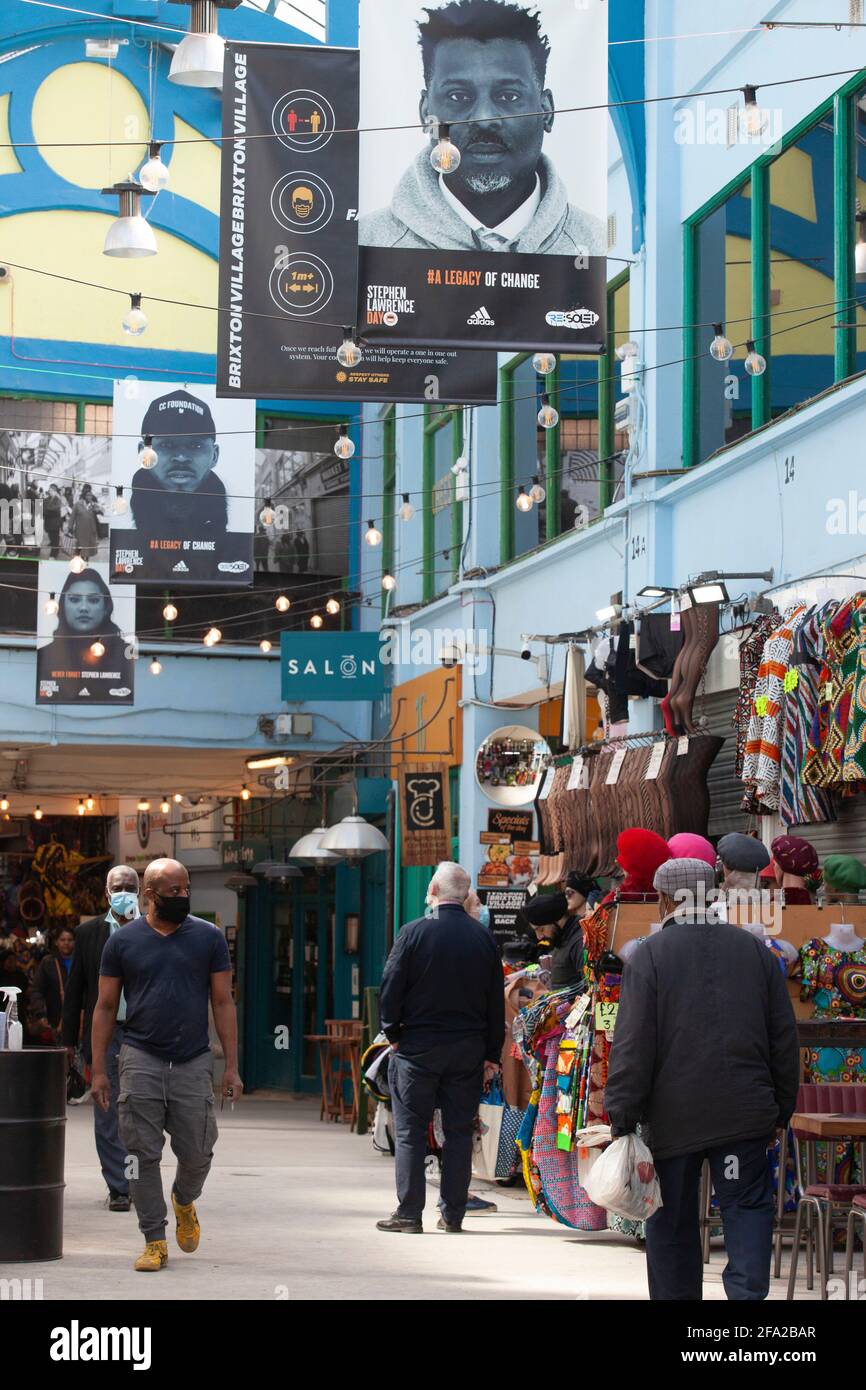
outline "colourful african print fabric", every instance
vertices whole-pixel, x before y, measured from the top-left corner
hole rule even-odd
[[[820,665],[806,663],[790,667],[786,681],[787,688],[785,701],[780,788],[780,818],[786,826],[834,821],[836,817],[831,794],[803,781],[801,774],[806,755],[810,731],[818,703]],[[797,622],[794,645],[798,653],[819,663],[824,662],[823,625],[833,614],[838,606],[834,603],[807,610]]]
[[[866,784],[866,596],[852,614],[852,628],[857,634],[857,660],[852,682],[850,714],[843,758],[843,782]]]
[[[866,595],[856,595],[838,606],[834,615],[823,623],[825,662],[819,680],[818,702],[809,736],[802,773],[803,781],[814,787],[842,789],[844,782],[844,764],[854,686],[859,664],[861,641],[861,610],[866,604]]]
[[[735,776],[742,777],[754,691],[766,641],[779,624],[780,617],[761,613],[755,620],[751,633],[740,643],[739,650],[740,680],[739,693],[732,720],[735,733]]]
[[[793,623],[807,608],[798,603],[787,610],[781,623],[766,641],[755,687],[748,730],[742,777],[747,789],[747,796],[751,791],[765,810],[778,810],[785,692],[784,685],[793,646]]]
[[[825,1019],[844,1017],[866,1019],[866,945],[855,952],[838,951],[821,939],[812,939],[801,946],[800,955],[802,972],[801,999],[815,999],[814,1018]],[[866,1083],[866,1047],[816,1047],[807,1050],[804,1080],[817,1083]],[[816,1144],[817,1180],[841,1183],[863,1183],[866,1179],[861,1169],[859,1144],[852,1140],[841,1140],[833,1144]]]

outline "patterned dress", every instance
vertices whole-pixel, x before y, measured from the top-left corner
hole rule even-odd
[[[787,610],[782,621],[765,643],[752,703],[742,777],[747,789],[747,797],[751,792],[765,811],[779,809],[782,738],[783,734],[784,682],[793,648],[794,621],[807,610],[804,604],[796,604]]]
[[[735,776],[742,777],[754,691],[763,654],[764,645],[779,623],[778,616],[763,614],[756,617],[751,633],[739,644],[740,681],[738,698],[732,719],[735,734]]]
[[[866,944],[854,952],[839,951],[820,939],[811,939],[800,948],[800,958],[802,974],[801,1000],[813,999],[815,1004],[813,1019],[851,1018],[866,1019]],[[866,1047],[817,1047],[807,1050],[805,1081],[818,1083],[866,1083]],[[832,1145],[817,1144],[819,1180],[839,1182],[865,1182],[866,1178],[860,1171],[858,1142],[842,1140]],[[833,1173],[828,1172],[828,1150],[833,1149]]]
[[[857,789],[861,789],[866,781],[866,603],[861,603],[852,614],[852,629],[857,635],[857,659],[852,686],[849,722],[843,757],[843,782],[861,785]]]
[[[866,595],[856,595],[838,606],[832,617],[823,624],[825,662],[820,674],[818,702],[809,736],[802,773],[803,781],[814,787],[843,790],[845,782],[844,766],[854,688],[860,661],[862,610],[866,604]],[[850,790],[857,788],[852,775]]]
[[[788,679],[790,683],[785,701],[780,790],[780,817],[786,826],[835,821],[836,815],[831,794],[803,781],[801,775],[806,755],[809,734],[818,704],[820,666],[824,659],[823,626],[835,613],[837,604],[833,602],[820,608],[810,608],[798,621],[795,636],[795,648],[818,664],[805,663],[790,669]]]

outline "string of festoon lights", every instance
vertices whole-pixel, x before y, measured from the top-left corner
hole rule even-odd
[[[76,809],[77,815],[82,818],[95,811],[99,817],[104,813],[97,807],[97,802],[106,799],[103,797],[97,798],[92,793],[79,796]],[[174,807],[182,804],[186,798],[182,792],[175,792],[171,794],[163,794],[157,803],[160,814],[169,815]],[[14,804],[8,793],[4,792],[0,797],[0,814],[6,822],[15,814]],[[137,797],[136,808],[139,813],[149,813],[154,807],[154,800],[147,796]],[[247,782],[240,785],[235,798],[246,803],[254,796]],[[37,821],[44,820],[45,811],[38,801],[30,815]],[[220,801],[218,806],[209,806],[203,814],[208,816],[228,802]]]

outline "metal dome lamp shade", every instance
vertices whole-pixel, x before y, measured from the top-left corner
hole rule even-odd
[[[357,862],[374,853],[386,850],[389,844],[383,833],[360,816],[356,812],[344,818],[326,831],[321,840],[321,847],[334,853],[350,863]]]
[[[112,223],[107,232],[102,254],[115,258],[141,258],[157,254],[157,246],[154,231],[141,213],[141,197],[152,196],[140,183],[130,180],[101,190],[104,195],[116,195],[119,199],[119,215]]]
[[[322,847],[322,840],[327,831],[327,827],[323,825],[301,837],[289,851],[289,858],[301,861],[317,868],[324,868],[331,864],[340,863],[341,855]]]
[[[224,886],[230,890],[236,892],[239,896],[243,896],[248,889],[254,888],[259,886],[259,880],[247,872],[239,872],[230,875],[224,882]]]
[[[224,0],[192,0],[190,8],[189,32],[178,45],[173,55],[168,79],[179,85],[197,88],[222,88],[225,46],[217,30],[217,8],[234,8],[235,4],[230,0],[227,5]]]

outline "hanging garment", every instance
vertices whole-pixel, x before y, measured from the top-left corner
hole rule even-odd
[[[815,1007],[812,1017],[816,1019],[851,1018],[866,1019],[866,946],[852,952],[838,951],[822,939],[811,939],[800,948],[802,979],[800,995],[802,1000],[814,999]],[[866,1083],[866,1047],[858,1046],[809,1048],[806,1054],[804,1078],[807,1082],[828,1083]],[[818,1181],[853,1183],[866,1183],[860,1160],[860,1145],[852,1140],[816,1144]]]
[[[859,663],[861,638],[861,611],[866,603],[866,595],[858,594],[838,605],[835,612],[822,626],[825,661],[820,674],[817,706],[810,731],[801,777],[808,785],[825,789],[843,790],[844,781],[843,765],[850,718],[853,692]]]
[[[671,614],[666,612],[658,613],[653,612],[641,615],[635,655],[637,668],[653,679],[668,680],[672,675],[675,663],[683,642],[682,629],[671,630]]]
[[[675,754],[662,769],[669,777],[664,789],[671,808],[671,830],[668,839],[674,834],[688,832],[706,836],[708,827],[710,800],[707,780],[709,769],[723,747],[724,739],[714,735],[700,734],[688,738],[688,747],[680,754],[680,740],[674,740]]]
[[[634,626],[629,622],[622,622],[619,628],[614,671],[614,685],[618,695],[632,696],[640,698],[663,698],[668,692],[667,681],[647,675],[647,673],[638,669],[632,640],[634,633]]]
[[[705,674],[708,661],[719,640],[720,603],[706,603],[693,606],[682,614],[683,645],[675,663],[669,693],[662,702],[661,707],[668,732],[677,734],[698,732],[693,716],[694,699]]]
[[[567,650],[566,667],[563,688],[563,700],[561,734],[561,742],[563,749],[576,749],[584,744],[586,736],[586,657],[582,648],[570,643]]]
[[[866,601],[862,601],[852,612],[852,629],[857,635],[856,651],[857,656],[852,685],[849,721],[843,757],[843,780],[845,784],[852,784],[852,789],[861,790],[866,782]]]
[[[766,641],[754,691],[742,778],[749,792],[753,793],[765,811],[777,810],[779,806],[779,792],[784,699],[784,681],[793,647],[793,623],[798,616],[806,611],[806,605],[798,602],[787,610],[781,623]]]
[[[818,704],[819,674],[824,658],[823,626],[835,613],[837,605],[835,601],[818,609],[810,609],[798,620],[792,655],[799,663],[790,666],[788,671],[780,783],[780,818],[786,826],[835,821],[836,815],[831,794],[803,782],[802,773],[810,732]]]
[[[755,618],[751,630],[740,643],[739,652],[740,677],[738,697],[732,719],[736,739],[735,772],[737,777],[742,778],[754,694],[765,643],[772,633],[779,625],[779,616],[762,614]]]

